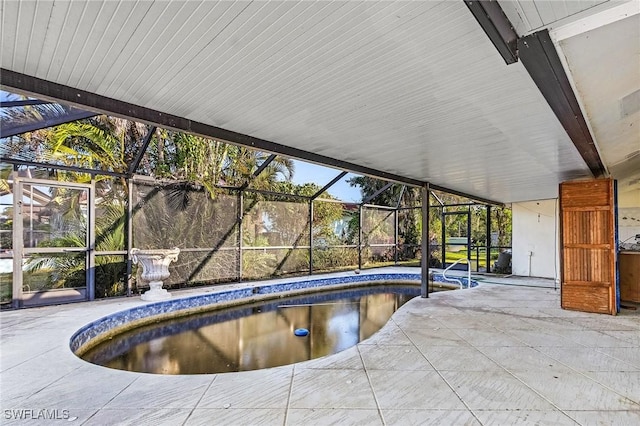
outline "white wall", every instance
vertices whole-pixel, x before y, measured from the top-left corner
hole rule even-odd
[[[635,189],[625,190],[618,187],[618,224],[619,242],[636,243],[635,235],[640,234],[640,189]]]
[[[553,278],[559,279],[559,209],[558,200],[552,199],[516,203],[512,204],[513,220],[512,247],[512,271],[513,275]],[[633,189],[628,191],[619,191],[617,200],[618,206],[618,224],[619,242],[633,243],[635,240],[634,236],[640,233],[640,190]]]
[[[551,278],[559,278],[558,235],[559,226],[558,211],[558,203],[556,199],[512,203],[513,222],[512,239],[512,271],[514,275]]]

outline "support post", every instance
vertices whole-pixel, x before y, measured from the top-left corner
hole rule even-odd
[[[430,248],[429,235],[429,206],[430,202],[429,197],[429,184],[425,183],[421,188],[422,206],[421,213],[422,211],[422,228],[421,249],[422,253],[421,260],[421,298],[428,298],[429,268],[429,252]]]
[[[309,275],[313,275],[313,218],[314,212],[313,205],[313,201],[311,198],[309,201]]]
[[[445,210],[446,206],[442,206],[441,209],[441,244],[442,268],[445,269],[447,268],[446,261],[446,218],[447,216]]]
[[[243,267],[242,269],[243,259],[243,227],[244,205],[244,201],[243,192],[241,189],[238,193],[238,210],[237,215],[238,237],[237,245],[238,249],[238,253],[237,257],[238,263],[237,267],[238,281],[240,282],[242,281]]]
[[[23,289],[23,247],[24,243],[23,230],[23,217],[22,208],[24,198],[22,184],[18,175],[18,171],[17,166],[14,166],[13,177],[13,270],[12,307],[16,309],[21,307],[23,302],[22,287]]]
[[[395,222],[394,231],[394,262],[396,266],[398,263],[398,253],[399,231],[398,229],[399,225],[398,211],[397,207],[394,211],[394,224]]]
[[[358,269],[362,270],[362,248],[363,234],[362,230],[363,224],[363,207],[361,203],[359,206],[359,219],[358,242]]]
[[[492,246],[491,237],[491,206],[487,204],[486,209],[486,266],[486,272],[489,273],[491,272],[491,244]]]
[[[126,266],[127,290],[127,295],[128,297],[132,296],[132,262],[131,255],[133,235],[133,219],[132,215],[133,209],[133,196],[134,184],[132,178],[127,179],[128,193],[127,207],[126,209],[127,215],[126,219],[127,227],[127,235],[126,244],[127,256],[126,260],[127,264]]]
[[[471,251],[472,237],[471,214],[471,210],[469,205],[467,212],[467,264],[469,272],[471,272]]]
[[[89,198],[88,202],[89,210],[88,219],[87,240],[86,242],[88,251],[86,254],[86,268],[87,290],[87,298],[91,301],[95,299],[95,291],[96,287],[95,278],[95,268],[96,264],[95,259],[96,244],[95,229],[95,213],[96,191],[96,184],[95,175],[91,175],[91,179],[89,191]]]

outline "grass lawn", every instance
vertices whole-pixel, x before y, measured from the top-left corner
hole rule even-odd
[[[12,298],[12,285],[13,273],[0,273],[0,303],[10,302]]]

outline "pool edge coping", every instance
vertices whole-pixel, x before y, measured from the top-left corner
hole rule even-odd
[[[74,354],[79,356],[109,338],[124,331],[161,320],[170,319],[216,309],[222,309],[242,304],[262,301],[285,296],[309,293],[320,290],[325,291],[342,289],[351,287],[355,284],[387,282],[406,283],[421,283],[421,273],[407,273],[389,272],[387,273],[362,274],[309,279],[280,283],[250,282],[244,287],[219,290],[201,294],[180,296],[166,300],[146,303],[109,314],[86,324],[72,334],[69,340],[69,347]],[[436,273],[434,281],[453,284]],[[471,279],[471,287],[476,287],[479,283]]]

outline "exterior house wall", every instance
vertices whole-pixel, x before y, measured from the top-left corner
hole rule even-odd
[[[513,221],[512,264],[512,271],[513,275],[540,277],[559,279],[559,232],[558,201],[554,199],[512,203]],[[634,190],[618,192],[618,241],[621,243],[626,241],[628,245],[635,243],[635,235],[640,234],[640,191]]]
[[[640,233],[640,189],[622,190],[619,187],[618,196],[618,237],[620,243],[624,243],[628,249],[633,244],[640,244],[640,242],[634,237]]]
[[[513,275],[559,279],[559,232],[558,201],[554,199],[514,203],[512,205],[513,222],[512,251],[512,271]]]

